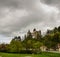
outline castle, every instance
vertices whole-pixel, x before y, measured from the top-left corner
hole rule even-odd
[[[34,27],[33,32],[30,32],[30,30],[28,30],[27,35],[27,37],[30,36],[33,38],[38,39],[42,38],[41,37],[41,30],[37,31]]]

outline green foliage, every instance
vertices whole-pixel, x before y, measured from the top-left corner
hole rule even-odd
[[[60,27],[59,25],[58,30],[60,33]]]
[[[23,48],[22,43],[20,41],[16,40],[12,40],[9,46],[10,48],[10,52],[20,52]]]
[[[43,41],[41,42],[45,43],[43,44],[49,48],[56,48],[58,43],[60,43],[60,25],[58,28],[56,27],[52,30],[47,30],[47,32],[45,36],[43,37]]]

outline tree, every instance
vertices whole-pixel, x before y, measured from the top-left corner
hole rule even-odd
[[[21,41],[21,37],[19,35],[18,37],[16,36],[12,39],[15,40]]]
[[[33,52],[34,53],[40,53],[41,52],[40,48],[43,44],[42,43],[38,41],[34,41],[32,45],[33,47],[32,46],[33,50],[32,48]]]
[[[44,45],[48,47],[48,48],[52,48],[55,47],[55,42],[52,41],[53,37],[53,35],[51,34],[47,35],[45,35],[43,41]]]
[[[9,47],[10,47],[10,52],[20,52],[23,48],[21,41],[16,40],[12,40]]]
[[[48,47],[48,48],[52,47],[50,45],[50,40],[51,36],[49,35],[45,35],[43,41],[44,45]]]
[[[55,34],[58,30],[56,26],[53,30],[53,31]]]
[[[3,52],[7,52],[7,44],[3,44],[5,43],[1,44],[0,45],[0,51]]]
[[[31,39],[32,38],[32,34],[31,34],[30,30],[28,30],[27,35],[27,37],[25,38]]]
[[[58,32],[54,34],[52,41],[53,41],[57,44],[60,43],[60,33]]]
[[[58,32],[60,32],[60,25],[58,28]]]
[[[44,36],[43,41],[44,45],[48,47],[49,48],[54,48],[54,50],[59,42],[60,44],[60,33],[59,32],[55,32],[54,34],[51,33]]]
[[[37,41],[33,43],[33,49],[40,49],[40,46],[42,46],[42,43],[38,41]]]

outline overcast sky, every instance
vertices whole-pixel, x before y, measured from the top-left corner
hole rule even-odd
[[[33,28],[39,29],[37,30],[42,30],[42,32],[44,32],[48,29],[51,29],[55,27],[60,25],[60,0],[0,0],[0,42],[6,42],[6,43],[11,41],[9,40],[11,40],[13,36],[19,35],[23,36],[21,35],[24,35],[27,31],[28,30],[30,29],[32,32]]]

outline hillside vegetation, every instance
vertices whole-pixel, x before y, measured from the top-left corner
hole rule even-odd
[[[33,29],[33,33],[32,31],[31,33],[29,29],[27,33],[24,37],[24,40],[22,41],[20,36],[16,36],[11,40],[10,44],[0,44],[0,52],[4,52],[15,53],[19,53],[28,54],[26,53],[30,54],[35,53],[35,54],[39,53],[37,54],[41,53],[42,49],[39,48],[43,46],[44,47],[46,47],[46,51],[51,49],[56,50],[60,48],[60,25],[59,27],[55,27],[55,28],[51,30],[47,30],[46,34],[44,36],[41,34],[41,30],[37,31],[36,29]]]

